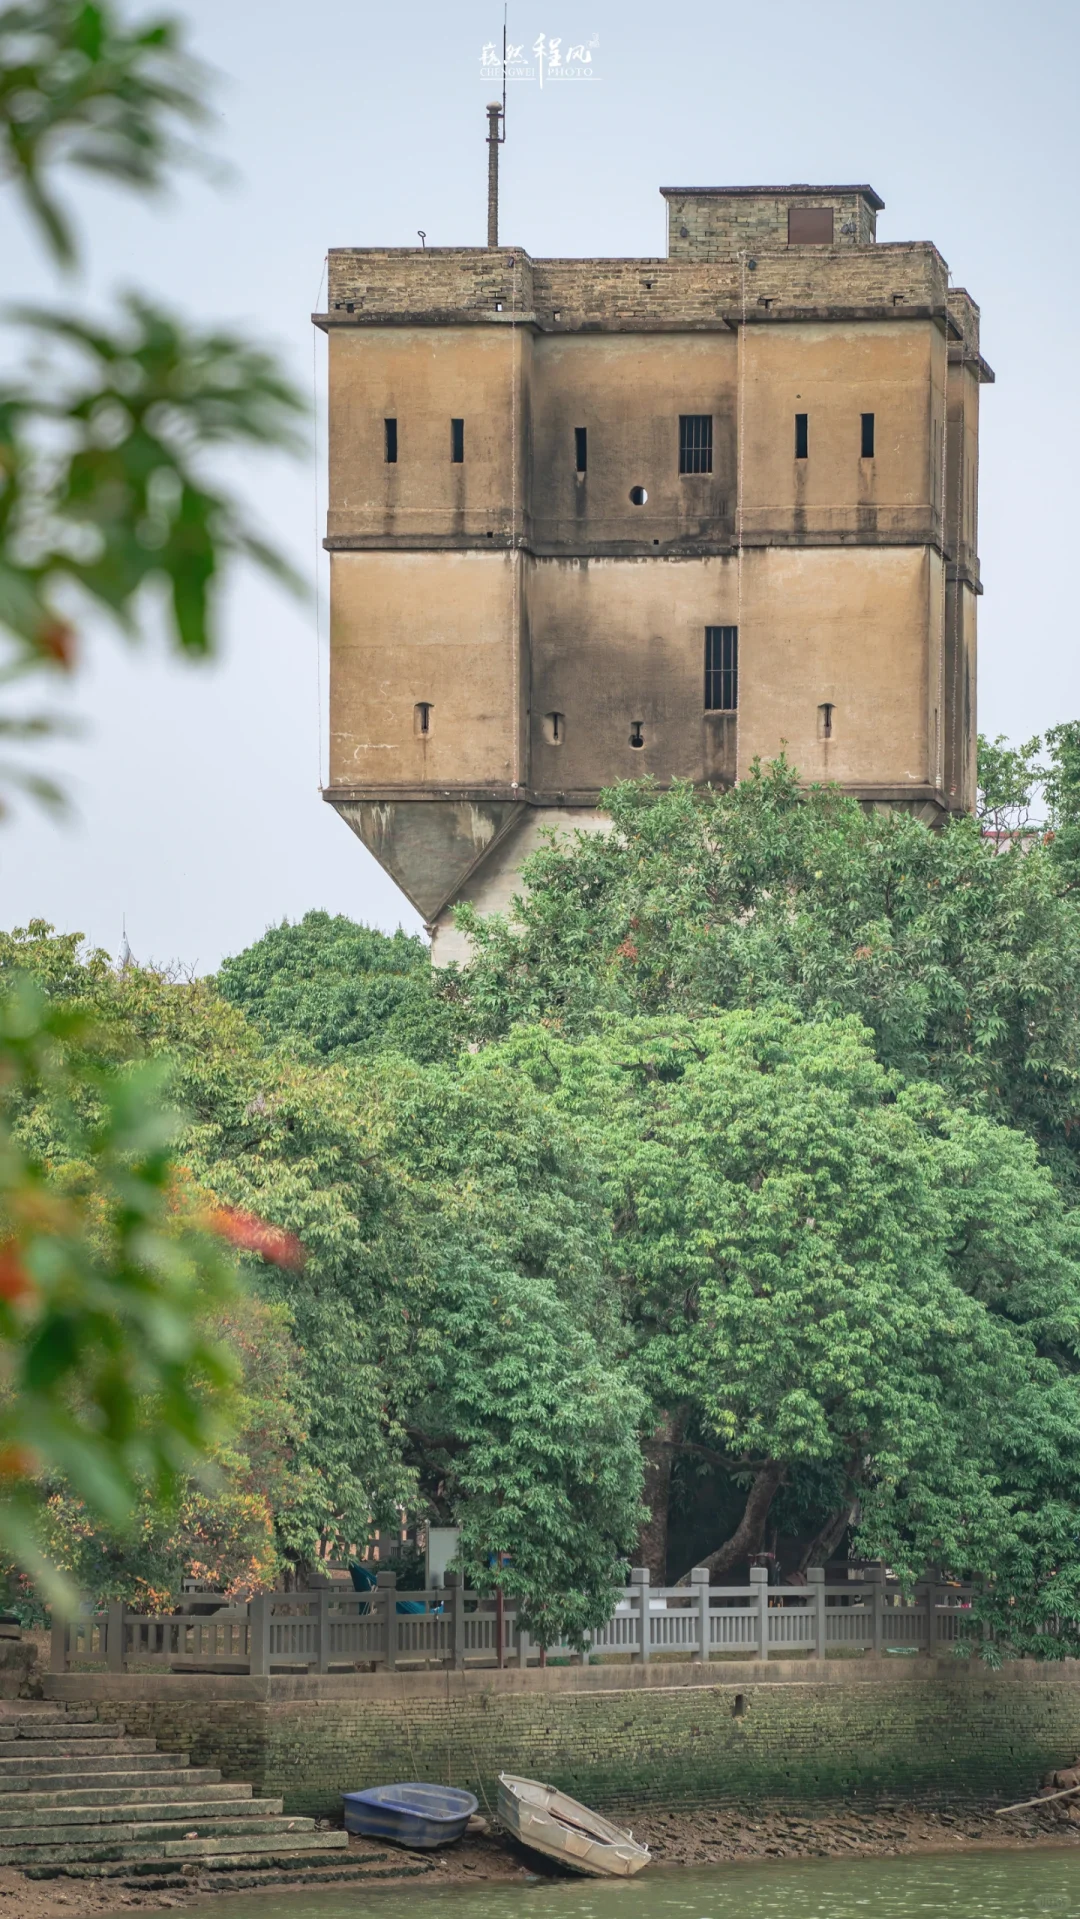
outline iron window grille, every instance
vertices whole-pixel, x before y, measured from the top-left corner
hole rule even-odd
[[[713,469],[713,416],[680,416],[679,427],[679,474],[702,474],[711,473]]]
[[[736,712],[738,705],[738,628],[733,626],[705,628],[705,711]]]

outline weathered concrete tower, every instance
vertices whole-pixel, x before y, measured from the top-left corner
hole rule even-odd
[[[598,791],[625,776],[727,783],[783,744],[806,780],[834,780],[866,801],[908,806],[929,819],[972,805],[974,777],[978,387],[994,377],[979,354],[978,310],[931,243],[876,244],[877,194],[868,186],[663,189],[669,212],[668,258],[533,260],[521,249],[341,249],[330,252],[328,312],[314,316],[330,344],[331,782],[326,795],[433,927],[438,961],[460,955],[451,906],[462,897],[502,907],[541,826],[595,824]]]

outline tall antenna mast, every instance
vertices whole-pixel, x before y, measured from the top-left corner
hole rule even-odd
[[[506,130],[507,8],[504,4],[504,16],[502,62],[502,99],[487,106],[488,128],[488,207],[487,244],[489,248],[498,248],[498,148],[505,141]]]

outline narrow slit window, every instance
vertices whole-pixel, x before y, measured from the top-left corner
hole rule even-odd
[[[808,459],[808,415],[804,413],[795,413],[795,459]]]
[[[872,459],[875,453],[875,415],[871,413],[862,413],[861,418],[861,458]]]
[[[707,474],[713,471],[713,416],[679,416],[679,474]]]
[[[575,437],[575,450],[576,472],[581,473],[587,472],[587,429],[583,427],[576,427],[574,431]]]
[[[562,744],[565,736],[565,715],[559,712],[551,712],[545,715],[543,725],[544,738],[547,744],[558,746]]]
[[[451,463],[464,463],[464,419],[451,419]]]
[[[384,457],[386,463],[396,463],[398,458],[398,423],[396,418],[386,418],[384,422],[385,437],[384,446]]]
[[[705,711],[736,712],[738,705],[738,629],[734,626],[705,628]]]
[[[830,740],[833,734],[833,721],[834,707],[832,703],[824,703],[818,706],[819,730],[819,737],[824,740]]]
[[[631,730],[629,738],[629,745],[635,749],[642,749],[645,743],[644,739],[643,724],[642,720],[634,720],[631,725]]]
[[[415,730],[418,735],[425,736],[429,735],[431,731],[432,704],[428,702],[418,702],[414,708],[414,722]]]

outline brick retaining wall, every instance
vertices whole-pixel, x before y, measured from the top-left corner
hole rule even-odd
[[[417,1776],[465,1786],[494,1804],[497,1773],[502,1768],[552,1781],[599,1808],[636,1810],[646,1805],[689,1809],[759,1796],[788,1804],[882,1796],[932,1802],[1000,1794],[1020,1798],[1044,1770],[1080,1755],[1080,1664],[1017,1664],[1000,1672],[923,1660],[860,1662],[857,1674],[841,1662],[734,1666],[700,1666],[415,1674],[256,1679],[193,1675],[68,1675],[47,1681],[49,1696],[96,1703],[100,1712],[222,1771],[285,1798],[287,1811],[334,1815],[341,1790]]]

